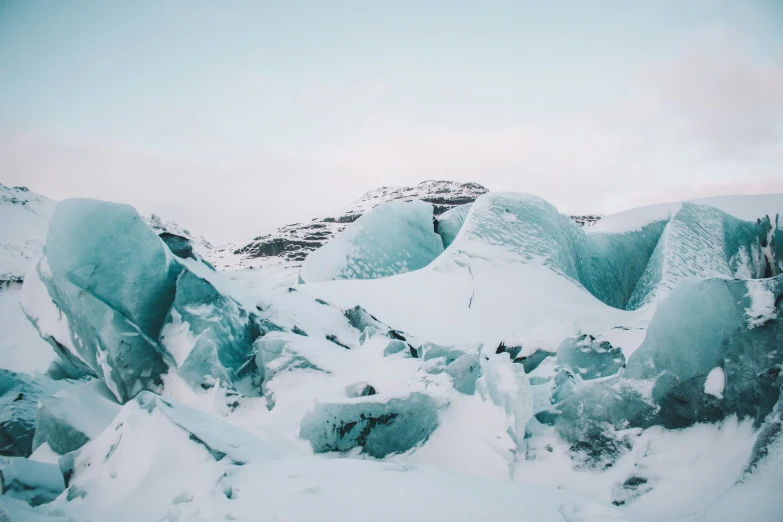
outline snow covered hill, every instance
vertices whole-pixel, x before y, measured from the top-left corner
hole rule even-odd
[[[49,218],[54,208],[56,202],[45,197],[31,192],[25,187],[10,187],[0,184],[0,252],[0,284],[12,282],[20,282],[36,257],[40,254],[45,240]]]

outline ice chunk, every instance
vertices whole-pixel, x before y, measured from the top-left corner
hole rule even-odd
[[[495,356],[491,356],[482,360],[482,376],[477,383],[478,391],[485,399],[489,398],[497,405],[501,407],[509,417],[509,434],[518,446],[522,445],[528,421],[533,417],[534,405],[528,377],[524,374],[524,368],[518,364],[514,364],[506,358]]]
[[[469,212],[471,207],[470,203],[450,209],[438,217],[437,233],[442,238],[444,249],[451,245],[462,227]]]
[[[461,393],[468,395],[473,395],[476,390],[476,380],[481,374],[481,367],[479,359],[476,354],[463,354],[447,366],[446,373],[452,377],[454,388]]]
[[[49,502],[58,496],[65,488],[62,474],[58,465],[38,462],[21,457],[0,457],[0,479],[2,487],[0,491],[4,495],[24,501],[34,506]]]
[[[179,257],[197,259],[193,251],[193,246],[188,238],[168,232],[163,232],[159,234],[159,236],[173,254]]]
[[[68,199],[57,204],[51,219],[44,252],[51,268],[53,286],[59,286],[60,280],[66,280],[82,290],[89,293],[137,325],[143,334],[154,339],[159,332],[174,297],[176,279],[182,267],[173,257],[163,242],[144,222],[132,206],[87,199]]]
[[[27,374],[18,373],[0,369],[0,455],[11,456],[27,456],[31,454],[35,429],[36,406],[40,398],[53,394],[73,384],[67,381],[54,381],[43,376],[34,377]]]
[[[759,425],[768,414],[780,397],[780,366],[783,361],[783,354],[777,347],[783,343],[783,330],[777,317],[756,328],[749,328],[745,312],[749,305],[746,282],[738,280],[708,279],[682,281],[659,306],[651,322],[644,343],[629,359],[624,373],[608,380],[580,385],[559,407],[562,412],[556,424],[559,433],[574,446],[589,444],[596,455],[623,449],[614,430],[631,427],[645,428],[657,424],[669,428],[684,428],[699,422],[714,422],[733,414],[741,418],[751,418]],[[778,276],[768,281],[777,302],[783,293],[783,276]]]
[[[331,241],[308,256],[301,273],[301,278],[307,283],[340,279],[376,279],[419,269],[427,265],[443,251],[442,239],[434,232],[432,205],[421,201],[401,202],[392,201],[382,204],[355,221]]]
[[[413,391],[409,396],[398,398],[382,397],[378,395],[330,403],[315,402],[301,422],[300,437],[310,441],[315,452],[346,451],[359,446],[364,453],[376,458],[382,458],[390,454],[404,452],[423,442],[438,425],[438,401],[429,395]]]
[[[45,443],[56,453],[63,454],[76,450],[95,437],[108,426],[120,410],[120,406],[111,392],[102,381],[95,380],[88,383],[63,390],[49,397],[44,397],[39,400],[36,418],[36,429],[33,445],[34,450]]]
[[[176,296],[160,334],[160,343],[174,359],[180,375],[195,388],[212,386],[218,380],[231,384],[241,392],[250,395],[259,395],[261,378],[253,360],[253,342],[261,334],[255,315],[247,311],[233,299],[221,293],[209,282],[186,269],[181,272],[176,284]]]
[[[161,390],[163,385],[161,376],[168,371],[168,366],[156,342],[143,333],[136,324],[92,294],[78,287],[66,279],[55,278],[48,270],[46,259],[42,257],[38,266],[38,274],[47,287],[61,317],[65,317],[70,331],[67,337],[50,337],[71,367],[82,364],[101,377],[112,392],[121,401],[127,400],[143,389]],[[27,315],[34,316],[37,312],[31,311]],[[66,333],[61,330],[56,333]]]
[[[775,347],[783,344],[783,330],[777,317],[772,318],[761,327],[750,328],[745,314],[752,298],[746,294],[747,282],[712,279],[702,281],[684,282],[677,287],[666,302],[660,306],[649,326],[645,341],[629,360],[626,375],[633,379],[656,379],[652,397],[660,407],[658,418],[664,426],[681,427],[694,423],[720,419],[731,413],[761,420],[770,412],[779,395],[779,366],[783,360],[783,353]],[[708,376],[717,366],[723,369],[725,386],[722,400],[704,392]],[[777,301],[783,293],[783,275],[765,282]]]
[[[400,340],[396,339],[391,339],[388,343],[383,352],[383,356],[388,356],[396,354],[402,352],[409,352],[409,346],[404,342]]]
[[[88,368],[103,379],[118,399],[125,401],[143,389],[159,390],[162,386],[161,377],[169,368],[155,341],[174,297],[176,280],[183,266],[130,206],[85,199],[61,201],[55,209],[44,249],[45,256],[38,263],[27,299],[23,299],[25,311],[66,362],[69,369]],[[41,282],[46,289],[48,301],[39,289]]]
[[[444,346],[425,341],[416,352],[424,361],[431,362],[424,367],[431,373],[439,373],[444,372],[452,377],[454,388],[461,393],[472,395],[476,389],[476,380],[481,374],[481,365],[479,359],[479,355],[482,345],[478,344],[473,344],[457,346]]]
[[[567,365],[583,379],[587,380],[614,375],[625,366],[625,358],[621,349],[612,347],[610,343],[606,341],[599,342],[591,335],[584,334],[574,338],[566,339],[557,350],[558,363]]]

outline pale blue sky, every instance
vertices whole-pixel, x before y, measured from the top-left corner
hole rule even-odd
[[[570,212],[611,212],[644,203],[732,192],[783,191],[783,2],[703,0],[568,2],[184,2],[0,1],[0,183],[21,184],[56,198],[84,195],[133,203],[143,212],[157,211],[218,241],[240,239],[338,208],[372,187],[440,178],[478,181],[492,189],[534,192]]]

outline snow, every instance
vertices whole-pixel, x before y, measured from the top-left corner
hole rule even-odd
[[[55,202],[47,198],[31,192],[23,187],[10,187],[0,184],[0,282],[7,281],[21,281],[31,265],[41,252],[46,236],[49,217],[53,211]]]
[[[725,388],[725,373],[721,367],[714,367],[707,375],[704,387],[704,393],[711,395],[719,399],[723,399],[723,392]]]
[[[777,317],[777,309],[775,301],[776,297],[772,290],[772,280],[750,280],[746,282],[747,288],[747,296],[750,300],[750,306],[745,309],[745,313],[747,318],[749,328],[757,328]]]
[[[0,367],[13,371],[29,373],[46,371],[50,363],[54,360],[55,354],[50,346],[41,338],[33,325],[27,320],[21,307],[21,287],[14,285],[0,289],[0,350],[1,358]]]

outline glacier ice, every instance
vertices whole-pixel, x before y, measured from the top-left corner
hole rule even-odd
[[[623,231],[581,229],[537,197],[491,193],[432,222],[431,211],[416,225],[446,248],[417,270],[364,281],[331,280],[269,290],[214,272],[180,242],[149,237],[122,208],[75,201],[63,216],[79,225],[54,227],[82,246],[81,235],[103,236],[101,252],[65,251],[56,238],[24,283],[25,311],[62,359],[48,376],[90,378],[89,383],[14,376],[0,397],[3,430],[20,428],[9,448],[22,456],[37,446],[30,465],[59,460],[68,491],[56,498],[27,497],[37,508],[0,497],[0,509],[28,516],[133,520],[248,519],[258,515],[260,491],[265,517],[313,519],[329,512],[349,521],[366,517],[365,499],[400,490],[418,511],[395,505],[383,511],[386,518],[409,519],[427,505],[436,521],[465,496],[482,496],[462,506],[461,517],[477,503],[493,500],[481,516],[552,521],[623,518],[610,506],[585,504],[566,489],[620,504],[625,515],[666,521],[682,515],[721,520],[712,503],[724,493],[732,502],[726,512],[765,501],[779,482],[781,374],[781,241],[776,220],[742,221],[702,205],[686,204]],[[131,242],[150,255],[143,266],[114,258],[116,232],[122,231],[118,249]],[[502,480],[460,482],[432,466]],[[94,277],[66,267],[65,253],[80,256]],[[453,482],[450,501],[433,505],[434,489]],[[374,238],[397,237],[400,229],[376,223]],[[111,274],[127,274],[128,287],[103,282]],[[703,488],[686,462],[709,478]],[[102,217],[96,234],[84,215]],[[362,503],[343,502],[361,491]],[[138,284],[150,277],[156,288]],[[18,452],[17,439],[31,447]]]
[[[437,232],[440,236],[442,240],[444,249],[449,247],[452,244],[463,225],[471,207],[469,203],[451,209],[441,215],[437,219]]]
[[[752,419],[758,426],[769,415],[779,398],[781,386],[780,366],[783,361],[783,354],[776,348],[783,343],[783,331],[777,318],[770,319],[763,326],[754,328],[746,313],[751,298],[746,291],[755,281],[712,279],[682,281],[659,306],[650,324],[643,344],[629,359],[624,373],[613,378],[579,386],[558,406],[561,413],[556,423],[559,433],[575,446],[588,452],[593,460],[608,459],[620,453],[626,445],[615,431],[630,427],[646,428],[655,425],[671,428],[684,428],[699,422],[716,422],[730,415]],[[720,368],[724,376],[721,394],[713,393],[706,380]],[[777,302],[783,293],[783,275],[766,281]]]
[[[141,333],[151,338],[156,338],[174,296],[176,279],[182,269],[161,240],[144,222],[132,206],[87,199],[71,199],[60,202],[56,207],[52,216],[44,250],[51,272],[52,284],[55,288],[63,281],[67,281],[82,291],[87,292],[135,324]]]
[[[161,390],[162,386],[161,376],[168,371],[168,365],[155,340],[174,298],[177,277],[183,268],[163,243],[130,206],[85,199],[60,201],[53,213],[42,260],[38,262],[31,286],[39,286],[39,280],[47,290],[49,302],[39,292],[29,291],[39,297],[23,300],[26,311],[41,332],[72,367],[87,367],[101,377],[119,400],[127,400],[143,389]],[[53,331],[44,329],[44,323],[63,323]],[[49,308],[46,312],[36,308],[39,304]]]
[[[23,305],[27,315],[60,357],[58,372],[69,377],[96,376],[102,379],[119,401],[124,402],[143,390],[163,391],[165,376],[172,370],[195,389],[211,387],[220,382],[250,395],[259,394],[260,380],[252,352],[252,342],[265,331],[266,323],[248,309],[255,310],[254,305],[241,304],[213,285],[214,271],[197,259],[177,259],[162,240],[146,225],[131,207],[85,199],[63,201],[55,208],[43,256],[27,278],[23,291]]]
[[[102,381],[94,380],[87,383],[62,390],[51,396],[40,398],[36,414],[36,429],[33,441],[33,451],[45,443],[56,453],[63,454],[76,450],[95,437],[112,421],[121,408],[116,399]]]
[[[174,360],[180,376],[194,387],[209,387],[220,381],[227,383],[246,394],[255,395],[259,393],[260,380],[253,356],[253,343],[261,334],[256,316],[246,310],[236,301],[221,293],[208,281],[185,268],[180,274],[176,283],[176,294],[160,333],[160,344]]]
[[[432,205],[419,201],[405,202],[388,202],[380,205],[351,224],[333,240],[309,255],[301,272],[301,279],[308,283],[338,279],[370,279],[386,277],[418,269],[427,265],[443,251],[442,239],[434,232]]]
[[[35,376],[0,369],[0,455],[9,456],[28,456],[32,452],[33,442],[36,426],[36,410],[39,399],[55,393],[69,386],[73,386],[73,382],[65,381],[54,381],[42,375]]]
[[[482,360],[482,376],[477,383],[478,392],[485,398],[489,398],[504,410],[509,417],[508,433],[518,446],[522,446],[527,424],[533,416],[533,397],[528,377],[524,374],[524,368],[520,365],[511,363],[506,357],[498,356],[491,356]]]
[[[625,358],[620,348],[614,348],[608,341],[597,341],[592,335],[584,334],[578,337],[566,339],[558,348],[556,354],[558,363],[566,365],[576,372],[583,379],[588,380],[617,374],[625,365]]]
[[[712,207],[686,202],[668,223],[628,304],[629,309],[637,308],[651,301],[655,296],[666,295],[682,280],[695,277],[702,278],[713,277],[731,279],[735,278],[750,279],[775,275],[778,271],[774,264],[776,244],[769,217],[754,223],[740,220]],[[767,256],[760,254],[765,247],[770,252]]]
[[[158,236],[166,245],[173,254],[181,258],[188,258],[197,259],[193,251],[193,247],[189,239],[179,235],[168,232],[161,232]]]
[[[425,440],[438,425],[438,401],[428,394],[414,392],[405,397],[383,397],[376,395],[330,403],[316,401],[302,420],[300,432],[301,437],[310,441],[316,453],[336,451],[344,452],[359,446],[362,452],[376,458],[382,458],[391,454],[404,452]]]
[[[24,501],[32,506],[36,506],[54,500],[65,488],[62,474],[58,465],[34,461],[23,457],[0,457],[0,493],[9,497]]]
[[[439,345],[429,342],[423,342],[418,350],[418,354],[423,360],[431,363],[425,366],[429,372],[434,373],[444,372],[452,378],[454,388],[461,393],[472,395],[476,390],[476,381],[481,375],[481,364],[479,358],[482,345],[446,346]]]

